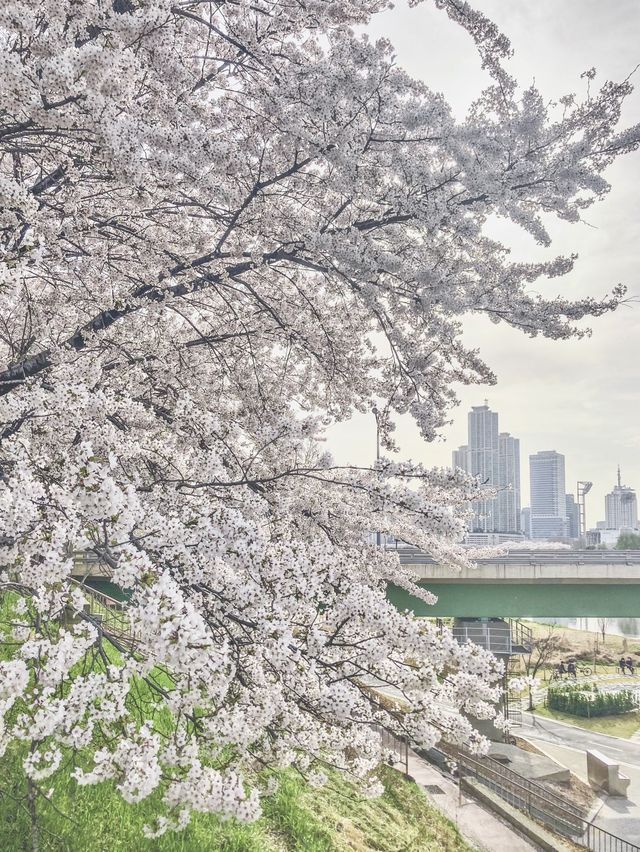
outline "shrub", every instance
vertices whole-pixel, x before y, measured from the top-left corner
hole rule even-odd
[[[638,709],[638,701],[634,692],[627,689],[614,692],[601,692],[592,684],[574,684],[566,686],[549,688],[547,695],[547,707],[572,715],[584,717],[596,717],[621,714]]]

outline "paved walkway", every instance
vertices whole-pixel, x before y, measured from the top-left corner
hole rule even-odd
[[[640,847],[640,743],[587,730],[528,713],[523,713],[523,727],[517,732],[531,741],[543,752],[569,769],[587,783],[586,750],[597,749],[619,763],[623,774],[632,779],[628,789],[628,798],[606,797],[593,822],[597,826]]]
[[[408,772],[425,791],[431,802],[457,825],[465,840],[475,848],[484,852],[536,852],[537,847],[496,815],[484,808],[472,798],[460,794],[458,784],[435,767],[410,751]]]

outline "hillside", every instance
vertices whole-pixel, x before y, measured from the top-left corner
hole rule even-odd
[[[282,774],[277,794],[264,802],[264,817],[257,823],[247,826],[202,815],[195,816],[187,830],[152,841],[142,837],[141,828],[149,816],[149,803],[126,806],[107,782],[95,787],[79,787],[72,780],[63,794],[57,793],[51,804],[39,797],[38,814],[40,852],[168,852],[288,852],[295,849],[304,852],[356,851],[403,852],[415,851],[466,852],[470,849],[453,824],[432,807],[421,789],[394,770],[385,768],[383,772],[384,796],[371,800],[358,797],[352,786],[333,772],[326,788],[316,790],[291,773]],[[12,759],[7,755],[0,763],[0,849],[4,852],[21,852],[32,848],[29,814],[26,807],[24,779],[16,754]]]

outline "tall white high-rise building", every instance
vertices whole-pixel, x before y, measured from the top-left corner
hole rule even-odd
[[[459,468],[466,472],[468,471],[468,447],[464,445],[453,451],[452,456],[452,466],[454,469]]]
[[[468,416],[468,472],[477,477],[482,485],[491,488],[499,487],[499,449],[498,414],[491,411],[486,403],[481,406],[474,406]],[[472,502],[474,531],[491,532],[498,529],[498,515],[497,498],[485,499]]]
[[[453,468],[460,468],[479,478],[481,484],[498,491],[497,497],[472,502],[473,518],[470,524],[470,531],[478,533],[519,533],[521,528],[520,521],[520,473],[519,440],[508,433],[499,433],[498,414],[490,410],[486,402],[484,406],[474,406],[468,416],[468,444],[460,447],[452,453]]]
[[[565,484],[565,459],[563,455],[554,451],[542,451],[530,456],[530,479],[531,513],[530,519],[532,539],[548,539],[565,538],[568,534],[567,508]]]
[[[499,485],[501,489],[498,494],[497,501],[497,529],[506,532],[519,532],[521,528],[520,513],[521,509],[520,488],[520,450],[519,439],[515,438],[506,432],[500,432],[498,438]]]
[[[607,529],[636,528],[638,524],[638,514],[636,493],[632,488],[621,484],[620,468],[618,466],[617,484],[610,493],[605,496],[605,525]]]

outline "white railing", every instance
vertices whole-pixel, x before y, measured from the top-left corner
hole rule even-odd
[[[513,649],[513,640],[511,628],[506,625],[493,625],[487,622],[486,624],[456,625],[452,628],[452,633],[455,639],[461,644],[469,641],[493,653],[511,654]]]

